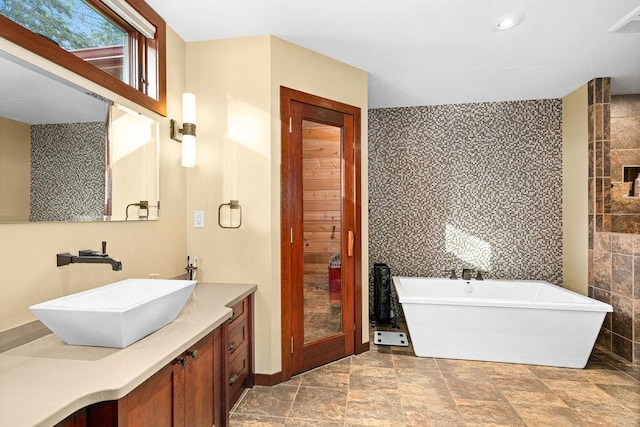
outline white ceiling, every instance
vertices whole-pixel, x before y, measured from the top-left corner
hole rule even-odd
[[[68,83],[63,80],[14,58],[7,54],[1,54],[0,62],[0,117],[31,124],[73,123],[106,121],[107,106],[105,102],[88,95],[85,91]]]
[[[146,0],[186,41],[195,41],[253,35],[271,34],[365,70],[369,73],[369,108],[385,107],[554,98],[561,97],[595,77],[612,77],[612,91],[617,94],[640,93],[640,33],[613,34],[606,31],[625,15],[640,5],[640,0],[328,0],[321,1],[291,0]],[[494,31],[491,26],[497,18],[509,13],[522,13],[526,16],[520,26],[505,32]]]

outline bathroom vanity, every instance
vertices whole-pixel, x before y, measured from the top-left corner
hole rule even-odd
[[[227,426],[230,409],[245,388],[253,386],[253,295],[257,286],[246,284],[212,284],[200,283],[174,322],[124,349],[67,345],[53,334],[0,354],[0,425],[51,426],[132,426],[136,425],[171,426]]]

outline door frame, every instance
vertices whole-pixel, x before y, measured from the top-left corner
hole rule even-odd
[[[292,176],[290,164],[290,150],[291,146],[290,129],[290,112],[291,100],[317,106],[352,115],[354,120],[355,211],[354,277],[354,354],[364,352],[362,341],[362,240],[361,213],[362,206],[361,145],[361,112],[360,108],[318,96],[281,86],[280,91],[281,151],[281,210],[280,214],[281,236],[281,333],[282,369],[281,373],[283,382],[289,380],[292,375],[292,350],[291,346],[292,328],[292,292],[291,267],[292,249],[290,231],[291,225],[291,196],[289,190],[289,186]]]

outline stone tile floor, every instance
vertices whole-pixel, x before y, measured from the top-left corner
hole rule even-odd
[[[371,339],[371,351],[349,357],[297,376],[285,383],[272,387],[257,386],[247,391],[233,409],[230,418],[231,427],[254,426],[311,426],[315,427],[352,426],[479,426],[483,425],[528,426],[640,426],[640,366],[628,364],[611,353],[595,349],[586,368],[582,370],[511,364],[416,357],[410,347],[375,346]]]

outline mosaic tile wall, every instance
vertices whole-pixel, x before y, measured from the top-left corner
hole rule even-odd
[[[487,271],[488,278],[539,279],[560,284],[562,276],[562,184],[561,100],[547,100],[377,109],[369,110],[369,266],[376,262],[386,262],[394,275],[445,277],[443,270],[469,268]],[[373,282],[370,274],[370,295],[373,299]]]
[[[640,234],[639,221],[640,205],[637,199],[625,197],[631,191],[631,182],[624,182],[623,167],[640,165],[640,95],[610,96],[609,78],[598,78],[589,82],[589,262],[589,296],[612,305],[614,311],[606,316],[597,344],[636,364],[640,364]]]
[[[85,123],[33,125],[31,129],[31,154],[30,221],[44,221],[101,220],[104,212],[105,194],[105,122]]]

